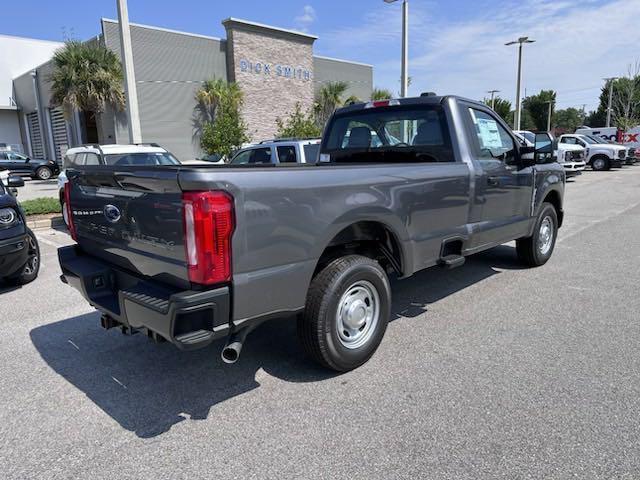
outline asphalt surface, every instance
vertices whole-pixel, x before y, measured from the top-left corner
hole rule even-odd
[[[18,189],[18,198],[20,201],[31,200],[31,199],[48,197],[58,198],[57,177],[46,181],[40,180],[34,180],[26,176],[22,176],[25,182],[25,186]]]
[[[350,479],[435,478],[439,479],[640,478],[640,166],[600,173],[589,171],[566,187],[566,221],[553,257],[544,268],[522,269],[510,244],[470,258],[465,266],[454,271],[429,270],[407,280],[393,282],[393,319],[378,353],[361,369],[342,375],[329,374],[307,360],[297,343],[294,322],[281,319],[264,325],[250,336],[238,363],[229,367],[220,361],[221,342],[198,352],[183,353],[168,344],[156,345],[139,335],[130,337],[98,327],[98,316],[73,289],[60,283],[55,248],[70,241],[63,232],[38,232],[44,260],[39,280],[15,290],[0,287],[0,382],[0,479],[304,478]]]

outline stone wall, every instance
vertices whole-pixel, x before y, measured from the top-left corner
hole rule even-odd
[[[229,79],[238,83],[244,93],[244,103],[242,115],[246,123],[251,141],[258,141],[273,138],[277,131],[276,122],[277,117],[285,118],[294,108],[298,101],[304,110],[311,108],[314,99],[313,44],[316,37],[229,19],[224,22],[227,32],[227,63],[229,71]]]

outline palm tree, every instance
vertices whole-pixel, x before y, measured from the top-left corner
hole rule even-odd
[[[343,96],[346,92],[348,88],[348,83],[343,81],[338,81],[336,82],[327,82],[320,90],[316,102],[315,108],[317,121],[320,128],[324,128],[325,123],[333,113],[335,109],[343,105]]]
[[[374,101],[385,100],[393,98],[393,93],[390,91],[386,89],[374,88],[371,94],[371,100]]]
[[[345,105],[349,105],[358,103],[362,103],[362,100],[357,97],[358,96],[352,95],[345,100],[343,104]]]
[[[62,107],[66,117],[69,118],[75,110],[90,115],[102,113],[108,105],[120,111],[125,108],[125,99],[123,87],[123,74],[120,61],[116,54],[102,45],[93,43],[85,43],[77,41],[68,41],[65,46],[55,52],[53,59],[54,70],[48,79],[52,82],[52,90],[51,105]]]
[[[203,131],[205,125],[214,123],[216,117],[221,110],[237,110],[241,107],[243,100],[243,93],[238,84],[234,82],[228,83],[224,80],[220,78],[214,78],[205,81],[195,95],[196,105],[192,123],[194,130],[193,137],[196,139],[201,138]]]

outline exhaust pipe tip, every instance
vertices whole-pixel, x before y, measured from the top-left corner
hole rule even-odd
[[[221,356],[223,361],[228,364],[233,364],[237,362],[239,358],[242,347],[242,342],[235,342],[228,345],[223,348]]]

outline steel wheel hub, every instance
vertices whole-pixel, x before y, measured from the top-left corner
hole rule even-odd
[[[553,231],[553,220],[548,216],[543,219],[541,224],[539,232],[538,245],[539,250],[542,255],[546,255],[550,251],[553,241],[554,232]]]
[[[336,326],[339,340],[346,347],[352,349],[358,348],[367,343],[373,334],[378,321],[379,315],[380,302],[378,293],[375,287],[369,281],[358,281],[349,287],[342,296],[338,305]]]

